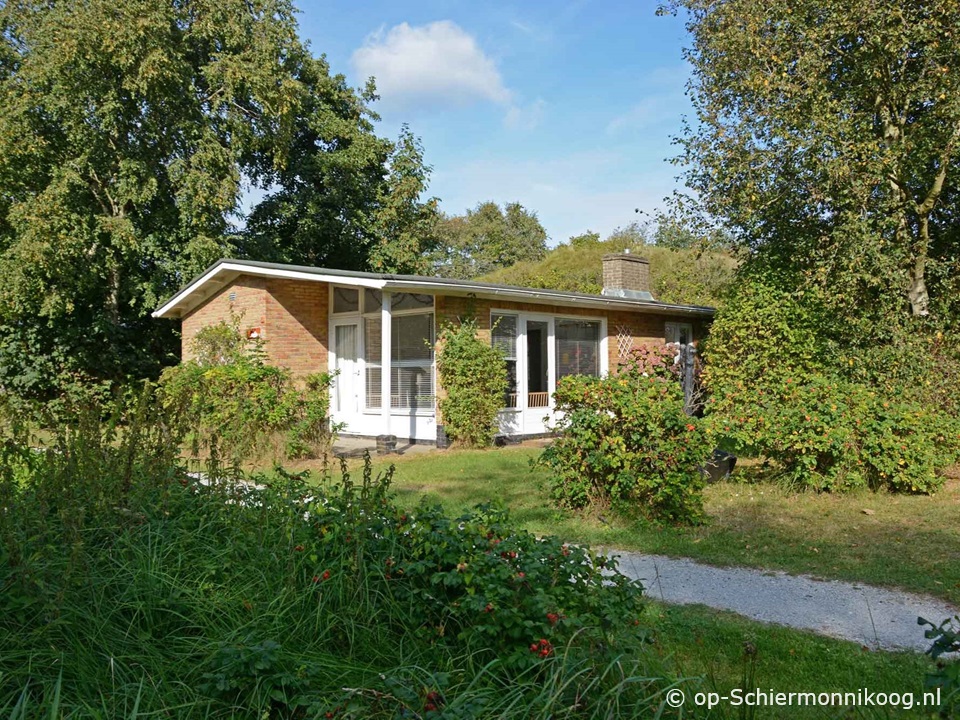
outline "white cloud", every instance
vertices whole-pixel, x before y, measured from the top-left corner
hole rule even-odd
[[[367,37],[363,45],[352,54],[351,63],[356,73],[363,77],[375,76],[379,94],[385,103],[403,105],[426,102],[463,105],[480,100],[506,105],[511,102],[512,94],[505,86],[496,64],[480,48],[475,38],[451,21],[444,20],[413,27],[405,22],[386,31],[382,29]]]

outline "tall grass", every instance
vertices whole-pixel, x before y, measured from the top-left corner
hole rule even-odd
[[[585,718],[652,717],[664,712],[663,692],[674,683],[663,663],[643,648],[637,628],[596,630],[606,616],[576,616],[579,629],[547,658],[519,661],[502,653],[505,637],[474,632],[460,604],[471,600],[464,588],[451,586],[459,571],[428,545],[454,545],[482,520],[447,521],[423,509],[416,525],[392,505],[387,493],[390,475],[373,478],[368,467],[358,482],[346,475],[313,488],[300,476],[278,472],[266,487],[255,487],[216,467],[192,477],[177,459],[178,430],[174,421],[159,414],[147,393],[109,408],[85,409],[51,430],[46,447],[36,450],[12,435],[4,441],[0,493],[0,717],[373,718]],[[409,580],[390,580],[390,562],[409,555]],[[597,608],[604,608],[602,594],[618,592],[597,583],[578,586],[578,593],[597,594]],[[537,543],[491,524],[506,542]],[[558,577],[556,587],[564,591],[572,578]],[[414,572],[417,557],[428,566]],[[418,555],[409,554],[414,536]]]

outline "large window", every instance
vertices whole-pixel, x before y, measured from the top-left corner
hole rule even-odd
[[[390,408],[401,410],[434,410],[434,313],[421,310],[433,307],[433,297],[429,295],[398,293],[391,297],[391,362],[390,373],[391,387]],[[382,298],[380,291],[367,289],[363,294],[364,316],[365,405],[369,409],[382,409],[381,387],[382,369],[382,317],[380,313]]]
[[[573,374],[600,376],[600,322],[558,318],[555,322],[557,379]]]
[[[498,314],[494,313],[491,317],[492,325],[492,345],[503,352],[507,367],[508,385],[504,399],[504,408],[517,408],[517,345],[518,319],[517,315]]]
[[[392,317],[391,346],[391,407],[407,409],[434,409],[433,370],[434,352],[433,313],[428,313],[415,314]]]

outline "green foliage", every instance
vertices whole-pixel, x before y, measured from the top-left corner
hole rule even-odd
[[[871,367],[878,357],[831,343],[822,331],[828,313],[795,293],[787,293],[756,277],[738,284],[737,291],[719,312],[703,351],[706,363],[704,377],[710,396],[707,407],[713,430],[736,451],[763,455],[779,463],[789,484],[821,490],[839,490],[861,487],[909,492],[930,492],[943,483],[935,471],[957,459],[960,448],[960,423],[945,404],[933,404],[939,396],[947,394],[946,385],[929,379],[937,376],[929,359],[912,347],[899,348],[900,358],[894,363],[889,350],[880,355],[883,367]],[[901,364],[915,368],[911,372],[897,368]],[[945,359],[942,367],[952,367]]]
[[[592,231],[588,231],[577,236],[573,236],[569,238],[568,244],[573,247],[586,247],[600,242],[600,234]]]
[[[786,480],[793,485],[821,490],[844,490],[859,487],[907,492],[932,492],[944,482],[935,470],[956,461],[960,425],[935,409],[902,399],[885,399],[869,387],[826,374],[814,372],[787,379],[781,387],[766,382],[741,392],[716,391],[723,397],[707,404],[715,432],[740,451],[767,456],[781,465]]]
[[[14,716],[323,717],[330,713],[342,718],[562,716],[582,719],[655,713],[670,682],[641,641],[641,587],[584,549],[512,529],[506,514],[486,507],[453,520],[425,504],[408,513],[389,499],[390,471],[374,479],[368,461],[358,482],[344,469],[337,483],[307,486],[305,474],[278,473],[273,479],[257,477],[258,486],[226,480],[211,466],[203,483],[186,474],[165,443],[167,423],[158,408],[133,401],[120,412],[96,406],[78,414],[71,429],[56,428],[49,448],[38,453],[25,484],[15,487],[0,473],[5,512],[0,518],[0,706]]]
[[[960,5],[950,0],[906,4],[897,0],[730,0],[676,0],[668,5],[684,11],[692,44],[684,54],[694,69],[690,92],[698,116],[681,139],[687,184],[703,204],[705,212],[731,229],[738,244],[760,261],[795,273],[797,286],[829,303],[837,324],[852,322],[845,339],[878,340],[889,327],[932,311],[941,323],[954,322],[957,293],[957,160],[960,155],[960,40]]]
[[[147,3],[136,0],[92,0],[88,2],[0,4],[0,265],[5,281],[0,289],[0,386],[21,393],[52,397],[75,375],[104,379],[156,377],[161,367],[176,362],[177,335],[173,325],[148,317],[159,301],[219,257],[232,256],[362,269],[370,267],[398,270],[413,267],[425,248],[414,242],[434,209],[418,200],[427,175],[418,146],[406,131],[397,144],[376,137],[368,104],[375,98],[372,85],[359,94],[298,38],[294,7],[287,0]],[[239,234],[231,222],[240,205],[244,177],[266,192]]]
[[[498,431],[497,414],[503,406],[503,399],[508,385],[506,364],[501,351],[478,337],[476,320],[466,319],[457,324],[445,324],[438,336],[437,370],[440,384],[446,394],[438,403],[446,434],[453,440],[468,446],[481,447],[490,445]]]
[[[236,324],[222,322],[199,331],[194,341],[196,359],[163,371],[158,388],[159,401],[165,409],[190,428],[189,438],[193,455],[203,452],[237,465],[269,448],[282,457],[323,457],[331,449],[336,429],[329,424],[329,393],[332,377],[326,373],[311,374],[297,384],[288,370],[265,364],[258,343],[251,347],[238,331]]]
[[[538,220],[536,213],[528,210],[518,203],[507,203],[502,210],[495,202],[490,201],[479,204],[462,216],[443,217],[438,227],[440,244],[434,260],[436,274],[440,276],[470,279],[519,262],[540,260],[546,252],[547,233]]]
[[[674,522],[695,523],[703,520],[702,493],[704,481],[699,469],[710,453],[701,420],[685,415],[682,388],[674,372],[671,350],[667,347],[641,348],[618,375],[602,378],[571,376],[561,380],[554,395],[557,411],[561,414],[556,426],[558,437],[543,453],[538,461],[551,471],[551,497],[562,506],[580,508],[593,504],[639,504],[650,517]]]
[[[941,693],[941,706],[940,710],[942,717],[956,716],[960,711],[960,663],[955,655],[960,652],[960,616],[944,621],[939,625],[920,617],[917,624],[928,628],[925,632],[925,637],[934,641],[927,652],[934,660],[938,661],[938,671],[927,676],[925,683],[927,689],[939,689]],[[945,657],[950,655],[954,656],[949,659]]]
[[[266,261],[378,272],[423,272],[429,268],[427,256],[437,244],[436,230],[439,214],[436,199],[420,200],[427,190],[430,168],[424,163],[422,146],[405,125],[394,144],[373,136],[372,116],[363,103],[373,98],[369,92],[358,99],[338,75],[338,86],[327,88],[319,98],[309,101],[318,113],[329,113],[323,107],[328,101],[345,110],[349,120],[306,122],[297,127],[297,135],[286,154],[282,166],[264,174],[260,181],[278,186],[253,209],[237,242],[244,257]]]
[[[576,245],[561,245],[548,252],[542,260],[519,262],[507,268],[489,273],[480,279],[496,283],[598,294],[602,289],[602,255],[627,249],[650,260],[651,289],[655,298],[664,302],[716,306],[722,302],[725,290],[733,278],[738,263],[727,253],[683,249],[677,250],[645,244],[635,238],[626,244],[619,238],[611,238],[601,242],[583,242]]]

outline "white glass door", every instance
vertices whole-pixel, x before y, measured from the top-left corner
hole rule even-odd
[[[519,369],[521,376],[519,385],[521,392],[519,406],[523,415],[522,424],[524,433],[543,433],[547,428],[543,419],[550,414],[552,405],[552,394],[555,387],[554,375],[553,334],[553,319],[548,317],[521,316],[523,325],[523,341],[521,345],[522,359]]]
[[[362,384],[360,375],[359,352],[359,324],[355,321],[334,324],[333,362],[331,368],[338,373],[333,381],[332,404],[332,415],[335,422],[347,424],[346,432],[357,432],[360,422],[362,399]]]

